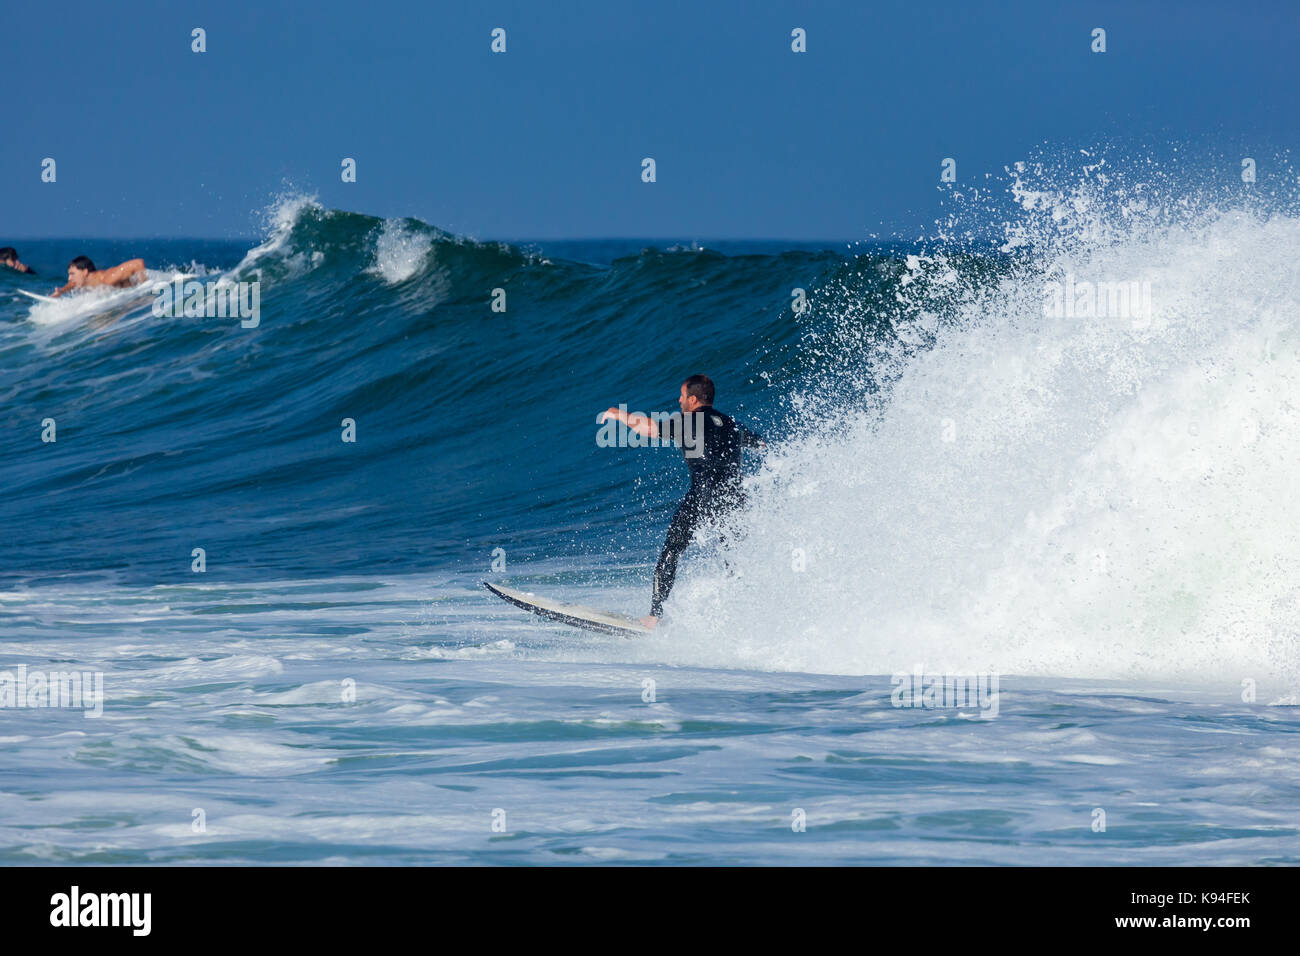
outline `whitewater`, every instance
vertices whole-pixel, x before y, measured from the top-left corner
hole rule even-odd
[[[970,195],[931,236],[912,242],[841,244],[540,243],[475,241],[414,220],[381,220],[293,197],[272,209],[261,242],[102,244],[95,260],[143,253],[151,268],[261,283],[261,322],[154,318],[147,308],[33,307],[13,290],[48,291],[48,282],[0,275],[0,463],[7,531],[0,549],[0,670],[102,672],[103,716],[72,707],[0,706],[0,859],[26,863],[468,863],[1290,864],[1297,863],[1298,521],[1300,222],[1292,196],[1271,202],[1123,179],[1099,162],[1077,176],[1013,166],[995,200]],[[631,614],[645,614],[654,559],[686,472],[674,450],[598,448],[594,414],[612,404],[669,409],[681,378],[700,370],[719,382],[718,406],[768,436],[771,450],[748,468],[749,501],[726,548],[705,540],[685,557],[662,629],[642,640],[589,634],[538,621],[484,593],[485,578]],[[897,706],[899,683],[917,673],[997,678],[996,714],[975,706]],[[1051,289],[1131,285],[1149,293],[1150,311],[1116,315],[1083,298],[1053,312]],[[48,242],[22,251],[47,276],[80,250]]]

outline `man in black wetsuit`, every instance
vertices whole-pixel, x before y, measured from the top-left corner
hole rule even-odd
[[[654,628],[662,614],[662,606],[673,585],[679,556],[690,543],[698,526],[713,524],[744,502],[741,478],[742,447],[766,447],[763,439],[712,407],[715,395],[715,386],[708,376],[697,373],[682,383],[679,399],[681,414],[655,420],[617,408],[609,408],[600,420],[616,419],[643,436],[671,441],[682,446],[690,474],[690,488],[673,517],[655,572],[650,616],[640,619],[643,624]]]

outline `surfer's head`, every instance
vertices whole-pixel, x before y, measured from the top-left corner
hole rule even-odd
[[[16,265],[19,260],[18,253],[14,247],[4,247],[0,249],[0,263],[10,267]]]
[[[679,399],[679,406],[684,414],[692,413],[703,407],[712,406],[715,395],[715,385],[708,376],[701,374],[695,374],[686,379],[682,384]]]
[[[92,260],[86,256],[78,256],[69,263],[67,272],[69,283],[74,286],[79,286],[83,284],[90,273],[96,271]]]

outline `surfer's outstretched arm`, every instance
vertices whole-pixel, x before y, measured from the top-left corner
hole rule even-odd
[[[658,424],[647,416],[635,413],[629,413],[619,408],[611,407],[604,412],[601,418],[601,424],[611,418],[621,422],[630,429],[645,437],[656,437],[660,434]]]

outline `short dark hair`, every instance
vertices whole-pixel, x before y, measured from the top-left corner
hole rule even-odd
[[[75,258],[70,262],[70,267],[87,270],[92,272],[97,271],[92,261],[89,257],[83,255]]]
[[[696,374],[687,378],[683,383],[686,388],[688,396],[694,396],[705,405],[711,406],[715,397],[715,387],[713,382],[707,375]]]
[[[15,247],[4,247],[0,249],[0,261],[7,261],[11,259],[17,260],[19,257]]]

